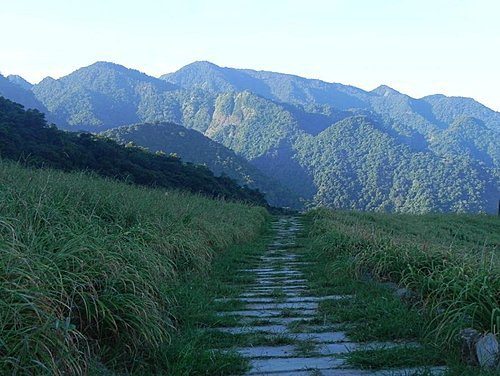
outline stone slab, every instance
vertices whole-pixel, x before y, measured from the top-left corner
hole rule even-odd
[[[324,376],[409,376],[418,372],[422,369],[415,368],[384,370],[377,370],[379,371],[370,370],[346,369],[331,368],[329,369],[323,369],[318,371],[313,375]],[[312,376],[311,371],[299,371],[277,372],[259,372],[251,371],[245,375],[260,376]],[[435,367],[430,369],[431,374],[437,376],[443,375],[445,371],[443,368]]]
[[[298,297],[300,294],[309,295],[305,293],[309,292],[308,291],[306,286],[302,286],[298,285],[300,286],[286,286],[288,287],[280,286],[263,286],[257,287],[257,286],[251,289],[247,290],[250,293],[265,293],[269,294],[273,293],[277,291],[281,293],[296,293]]]
[[[263,346],[239,348],[235,349],[243,356],[251,358],[266,358],[270,357],[274,358],[281,357],[290,357],[296,354],[297,348],[293,345],[289,345],[285,346]],[[344,343],[338,343],[318,344],[316,348],[312,351],[320,355],[331,355],[344,354],[350,351],[357,349],[358,344],[351,342]]]
[[[240,311],[235,311],[217,312],[216,315],[219,316],[242,316],[254,318],[273,317],[280,316],[282,311],[278,310],[265,310],[267,311],[261,310],[242,310]]]
[[[349,299],[353,297],[350,295],[330,295],[328,296],[324,296],[320,297],[314,296],[303,296],[291,298],[287,298],[286,302],[318,302],[330,300],[336,300]]]
[[[240,298],[260,298],[258,297],[268,298],[270,293],[269,291],[264,291],[262,292],[247,292],[240,294]],[[283,295],[289,297],[300,297],[299,293],[297,292],[282,292]]]
[[[283,314],[281,310],[242,310],[238,311],[232,311],[218,312],[216,316],[242,316],[258,318],[273,317],[278,317]],[[296,314],[302,316],[300,317],[313,316],[316,314],[316,310],[307,310],[297,310]]]
[[[234,350],[245,357],[252,358],[266,358],[273,357],[271,358],[282,357],[289,357],[293,355],[295,351],[295,346],[289,345],[285,346],[262,346],[239,348]]]
[[[303,274],[303,273],[297,270],[293,270],[289,268],[284,268],[280,269],[274,268],[267,268],[269,269],[255,271],[256,274],[260,276],[278,276],[294,274]]]
[[[303,284],[307,282],[307,280],[303,278],[287,277],[258,277],[257,279],[256,277],[256,282],[260,284],[263,283],[273,283],[277,284],[290,283],[295,284],[299,283]]]
[[[216,302],[225,302],[234,300],[238,300],[247,303],[274,303],[277,299],[273,297],[260,297],[248,296],[248,292],[238,297],[234,298],[220,298],[213,300]],[[348,298],[348,296],[337,295],[339,296],[312,297],[314,296],[295,296],[286,298],[282,303],[295,303],[304,302],[302,303],[311,302],[318,302],[328,300],[341,299]]]
[[[255,273],[264,272],[274,271],[274,268],[250,268],[248,269],[241,269],[238,271],[245,272],[251,272]]]
[[[361,371],[363,370],[349,369],[345,369],[341,370],[335,369],[325,370],[321,372],[321,376],[407,376],[424,374],[426,375],[430,374],[434,376],[439,376],[444,375],[446,371],[446,367],[433,367],[429,368],[413,368],[391,369],[379,370],[375,371],[371,370]],[[429,373],[423,373],[426,369]]]
[[[326,343],[343,342],[348,342],[349,340],[345,333],[340,331],[338,332],[330,332],[308,333],[295,333],[289,335],[296,340],[305,341],[310,341]]]
[[[262,256],[261,259],[264,262],[283,261],[289,261],[296,260],[298,256],[294,255],[289,255],[285,256],[281,255],[283,256]]]
[[[279,273],[256,273],[256,280],[263,280],[280,282],[285,280],[296,279],[304,279],[304,274],[301,272],[295,272],[287,271],[289,272]]]
[[[216,330],[228,333],[237,334],[257,333],[276,334],[280,334],[289,333],[287,326],[281,325],[266,325],[262,326],[247,326],[231,327],[227,327],[213,328]]]
[[[287,325],[294,322],[301,321],[305,321],[305,322],[313,320],[313,318],[309,316],[309,317],[305,318],[301,317],[271,317],[264,319],[267,321],[271,324],[276,325]],[[255,319],[251,318],[247,318],[249,319],[242,318],[244,324],[246,320],[248,322]]]
[[[328,357],[307,358],[303,357],[291,357],[289,358],[278,358],[256,359],[252,359],[250,362],[252,369],[248,375],[256,375],[268,372],[286,372],[303,370],[326,369],[330,369],[343,366],[345,362],[345,360]]]
[[[397,347],[410,346],[410,344],[401,344],[393,342],[375,342],[367,343],[345,342],[341,342],[337,343],[318,343],[314,351],[321,355],[329,355],[344,354],[356,350],[369,350],[391,348]],[[411,345],[416,347],[416,344]]]
[[[247,309],[258,310],[263,310],[286,309],[317,309],[319,303],[315,302],[292,302],[288,303],[284,302],[285,303],[271,303],[251,304],[247,304],[246,307]]]
[[[260,284],[258,285],[250,285],[247,291],[260,290],[275,290],[277,289],[286,290],[307,289],[307,286],[303,284],[299,284],[275,285],[266,285]]]

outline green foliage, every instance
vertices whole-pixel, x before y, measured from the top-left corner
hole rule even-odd
[[[44,105],[40,101],[36,99],[34,93],[31,92],[30,88],[24,86],[10,76],[6,78],[0,74],[0,95],[22,104],[28,108],[37,109],[43,112],[48,112]]]
[[[350,255],[353,259],[360,276],[369,273],[378,279],[397,283],[415,292],[420,298],[429,316],[427,332],[432,339],[449,348],[455,345],[459,331],[465,327],[472,327],[478,330],[498,333],[500,326],[500,279],[500,258],[498,247],[500,243],[500,221],[498,217],[482,215],[431,215],[421,216],[353,213],[319,210],[307,214],[314,222],[311,233],[320,248],[333,256],[339,252]],[[331,242],[331,238],[343,240]]]
[[[226,176],[216,177],[206,167],[182,163],[178,158],[149,153],[138,147],[124,147],[111,140],[86,133],[73,133],[60,131],[46,124],[43,114],[35,110],[24,111],[21,106],[0,97],[0,157],[16,160],[24,160],[27,164],[38,167],[42,166],[62,169],[66,171],[77,170],[91,170],[100,175],[126,180],[132,183],[149,186],[182,189],[214,197],[245,201],[265,205],[265,200],[260,192],[239,186],[232,180]]]
[[[495,212],[500,194],[500,155],[496,140],[500,138],[500,115],[471,99],[439,96],[414,99],[384,85],[370,92],[349,86],[307,79],[279,73],[223,68],[207,62],[196,62],[159,79],[110,63],[97,63],[57,80],[46,79],[33,87],[32,91],[64,128],[100,131],[121,125],[142,122],[173,122],[198,131],[229,148],[309,203],[309,207],[324,206],[341,209],[422,213],[427,212]]]
[[[355,294],[354,298],[320,303],[320,312],[324,313],[329,321],[342,323],[347,322],[354,323],[354,326],[347,328],[346,332],[352,340],[360,342],[401,340],[418,338],[422,333],[422,320],[419,314],[415,310],[405,306],[387,289],[366,283],[357,285],[357,289],[350,292]],[[329,264],[330,269],[339,264]]]
[[[439,349],[428,347],[399,347],[401,348],[385,349],[357,350],[349,353],[347,357],[347,362],[349,365],[363,369],[382,369],[390,367],[398,368],[405,367],[428,367],[434,365],[442,365],[442,358]],[[427,374],[422,371],[420,374],[424,375]],[[428,375],[433,375],[430,371]]]
[[[80,69],[70,75],[57,80],[48,77],[33,87],[33,93],[47,108],[51,112],[77,130],[92,130],[99,129],[111,123],[115,126],[139,121],[136,109],[141,106],[144,98],[166,91],[171,90],[174,86],[148,76],[135,70],[127,69],[119,65],[105,62],[98,62],[88,67]]]
[[[420,213],[431,212],[494,212],[500,195],[498,181],[494,176],[494,172],[482,162],[465,156],[458,156],[444,158],[429,151],[415,152],[410,146],[400,143],[377,124],[363,115],[346,119],[337,123],[314,138],[308,137],[296,143],[298,161],[313,173],[315,186],[320,187],[313,200],[313,206],[329,206],[340,209]]]
[[[176,319],[177,329],[172,337],[172,341],[161,348],[159,355],[163,371],[169,375],[229,375],[243,374],[248,368],[248,360],[235,353],[224,351],[218,349],[240,347],[246,345],[252,345],[258,340],[262,341],[264,336],[246,335],[236,335],[213,330],[214,327],[231,326],[239,325],[241,317],[225,317],[217,315],[220,303],[215,302],[215,298],[226,297],[236,298],[245,287],[248,280],[242,283],[240,279],[243,273],[252,283],[256,276],[241,271],[242,267],[255,262],[256,258],[264,252],[269,241],[268,236],[262,236],[253,242],[235,245],[215,256],[212,265],[211,271],[208,275],[190,274],[179,280],[176,284],[171,286],[172,293],[175,297],[172,314]],[[145,374],[153,372],[142,372]]]
[[[266,98],[279,102],[284,102],[296,104],[330,104],[334,102],[336,108],[346,109],[363,106],[363,99],[357,97],[365,93],[363,90],[338,84],[331,84],[317,80],[310,80],[300,77],[279,73],[241,69],[223,68],[208,62],[196,62],[183,67],[179,71],[160,77],[166,81],[184,88],[199,88],[214,93],[219,93],[249,91]]]
[[[161,348],[168,345],[179,322],[175,309],[177,297],[172,287],[191,275],[205,275],[209,272],[213,257],[232,244],[250,240],[259,233],[267,217],[265,209],[233,203],[225,203],[187,194],[142,188],[79,173],[70,174],[52,170],[30,170],[0,159],[0,374],[87,374],[90,367],[97,369],[131,370],[149,367],[150,363],[158,365]]]
[[[121,144],[133,143],[145,147],[152,152],[161,151],[165,153],[178,155],[182,160],[192,163],[206,165],[216,176],[226,175],[235,180],[241,185],[256,189],[264,193],[267,201],[273,206],[299,208],[300,204],[297,196],[290,191],[283,188],[274,180],[266,176],[242,157],[238,156],[232,151],[224,146],[211,140],[199,132],[171,123],[159,123],[151,124],[146,123],[114,128],[105,132],[101,135],[115,140]]]

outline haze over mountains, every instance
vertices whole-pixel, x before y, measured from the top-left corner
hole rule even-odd
[[[218,67],[208,62],[196,62],[158,79],[113,63],[98,62],[59,79],[47,78],[33,86],[18,76],[0,77],[0,95],[48,113],[50,119],[63,129],[101,132],[124,143],[131,142],[153,149],[176,153],[185,160],[205,164],[216,173],[223,173],[264,191],[271,204],[299,208],[319,205],[345,209],[409,212],[444,211],[495,212],[500,194],[500,114],[469,98],[436,95],[415,99],[384,85],[370,92],[354,87],[278,73]],[[134,124],[128,128],[109,129]],[[189,129],[184,131],[175,123]]]

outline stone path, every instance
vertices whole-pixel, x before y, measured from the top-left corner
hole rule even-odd
[[[353,343],[338,326],[322,323],[318,325],[317,309],[319,301],[337,299],[349,299],[350,296],[337,295],[320,297],[308,295],[308,286],[299,267],[305,263],[300,261],[299,256],[294,250],[297,232],[302,228],[297,218],[281,217],[273,225],[277,235],[265,254],[260,259],[260,265],[253,269],[246,269],[241,271],[255,273],[256,279],[238,299],[245,303],[245,308],[240,310],[219,312],[225,316],[237,316],[240,320],[241,326],[215,328],[220,331],[238,334],[257,333],[268,337],[270,343],[280,343],[279,339],[288,344],[273,346],[269,345],[240,348],[235,350],[249,359],[252,369],[246,375],[284,376],[321,375],[353,376],[410,375],[418,370],[413,369],[366,371],[349,368],[342,356],[351,350],[394,347],[399,345],[395,343]],[[432,374],[442,374],[443,369],[433,368]]]

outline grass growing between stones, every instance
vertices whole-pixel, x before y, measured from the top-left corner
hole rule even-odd
[[[315,318],[314,320],[299,320],[292,322],[287,325],[289,331],[293,333],[301,333],[314,332],[318,333],[329,332],[344,330],[349,326],[345,325],[331,325],[330,321],[326,321],[324,318],[322,319]],[[330,325],[324,323],[326,322],[330,323]]]
[[[224,302],[220,301],[214,303],[214,307],[215,307],[217,311],[235,311],[243,309],[245,307],[245,303],[243,301],[236,299],[229,299],[231,300],[223,301]]]
[[[213,261],[211,273],[205,276],[195,276],[173,287],[179,303],[174,311],[174,316],[179,318],[178,330],[172,342],[164,348],[167,375],[235,375],[244,373],[248,368],[248,361],[236,353],[225,350],[245,346],[255,346],[269,341],[268,337],[260,333],[232,334],[212,329],[218,327],[231,327],[241,325],[241,317],[217,315],[218,311],[238,309],[242,307],[242,302],[237,299],[240,293],[244,291],[247,283],[254,281],[255,276],[248,272],[243,272],[239,270],[253,267],[258,259],[254,256],[262,254],[271,238],[269,229],[268,233],[252,243],[234,246],[219,254]],[[215,301],[215,298],[225,298],[227,302]]]
[[[363,369],[381,369],[394,368],[417,367],[437,366],[442,365],[442,358],[435,348],[429,347],[395,347],[397,348],[365,350],[359,350],[350,352],[346,357],[347,362],[349,365]]]
[[[332,295],[345,294],[351,296],[344,299],[320,301],[318,307],[319,314],[318,321],[323,322],[343,324],[354,324],[345,326],[346,333],[352,340],[363,341],[409,340],[420,338],[423,333],[423,319],[416,309],[406,306],[385,287],[375,282],[359,280],[356,276],[354,263],[350,255],[339,255],[335,258],[325,259],[318,249],[312,248],[304,253],[304,257],[309,260],[314,259],[323,261],[304,266],[304,272],[308,275],[312,293],[316,295]]]
[[[295,318],[304,316],[304,311],[302,310],[288,308],[283,308],[278,316],[284,318]]]
[[[500,241],[500,221],[498,217],[476,215],[435,215],[419,216],[340,212],[317,210],[306,215],[307,230],[301,242],[310,246],[303,254],[303,260],[315,262],[303,267],[310,281],[310,286],[317,295],[336,294],[353,294],[352,300],[320,302],[319,309],[324,318],[332,322],[350,322],[354,327],[346,329],[348,336],[356,341],[391,340],[419,340],[425,347],[408,349],[408,360],[397,348],[353,353],[350,359],[360,365],[375,368],[391,364],[391,358],[401,359],[400,366],[410,366],[419,359],[424,359],[421,352],[430,351],[434,356],[428,360],[433,364],[448,363],[450,375],[490,374],[474,368],[470,371],[459,362],[458,334],[462,328],[472,327],[482,332],[489,331],[497,334],[500,327],[500,268],[498,248]],[[393,291],[379,282],[390,282],[407,288],[415,293],[404,303],[393,295]]]
[[[220,355],[202,354],[199,345],[203,341],[192,329],[202,322],[206,325],[216,325],[218,319],[207,307],[211,292],[219,295],[227,288],[226,279],[237,261],[244,253],[252,253],[256,245],[231,247],[257,238],[269,217],[265,210],[241,204],[222,202],[182,193],[142,188],[79,173],[68,174],[49,170],[31,170],[0,161],[0,374],[73,374],[196,374],[203,366],[191,360],[193,372],[184,371],[178,360],[196,356],[215,374],[222,374]],[[213,281],[203,295],[195,279]],[[241,361],[232,360],[233,368],[241,369]],[[184,348],[183,355],[176,348]]]
[[[203,339],[205,346],[211,346],[206,348],[221,349],[228,349],[240,347],[271,346],[289,345],[297,342],[289,336],[281,334],[271,334],[263,332],[261,333],[257,332],[247,333],[230,333],[214,330],[206,330],[199,333]]]
[[[366,282],[357,289],[355,296],[350,299],[320,302],[319,311],[328,321],[339,323],[352,323],[356,324],[346,328],[346,332],[352,340],[362,342],[392,340],[409,340],[421,337],[423,330],[423,320],[421,316],[416,310],[403,305],[388,289]]]
[[[345,299],[319,301],[317,321],[326,324],[337,324],[344,325],[343,329],[351,340],[359,342],[393,341],[398,342],[423,340],[424,330],[424,318],[416,309],[405,305],[386,287],[374,281],[358,278],[355,263],[351,255],[345,252],[334,255],[329,254],[315,242],[311,243],[309,238],[302,238],[300,242],[311,245],[302,252],[302,259],[312,262],[301,267],[308,279],[312,294],[320,296],[331,295],[346,295]],[[412,348],[405,352],[400,349],[389,348],[380,350],[355,351],[346,356],[350,365],[361,368],[371,368],[410,367],[430,364],[424,363],[406,362],[407,358],[398,356],[421,351]],[[444,359],[439,350],[431,347],[433,356],[438,364],[444,364]],[[330,237],[329,241],[336,241]]]
[[[296,345],[295,344],[293,356],[304,357],[312,357],[319,356],[319,354],[317,350],[318,346],[316,342],[312,341],[300,341]]]

